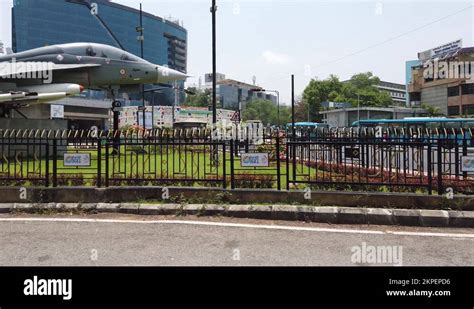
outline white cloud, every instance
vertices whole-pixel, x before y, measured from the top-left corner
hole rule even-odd
[[[269,52],[268,50],[264,52],[263,51],[262,56],[267,63],[274,64],[286,64],[290,62],[290,58],[288,55],[277,53],[270,51]]]

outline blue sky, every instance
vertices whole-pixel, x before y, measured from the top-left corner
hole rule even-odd
[[[254,75],[257,79],[257,84],[266,88],[280,90],[283,103],[290,103],[290,75],[295,73],[297,94],[301,94],[311,77],[325,78],[330,74],[336,74],[343,80],[358,72],[371,71],[384,80],[405,83],[405,60],[416,59],[418,52],[458,39],[463,39],[463,47],[474,46],[474,1],[341,1],[295,0],[291,1],[239,0],[218,1],[218,71],[226,74],[228,78],[237,79],[251,83]],[[188,31],[188,72],[196,78],[190,78],[189,83],[197,83],[198,78],[211,70],[211,27],[210,0],[176,0],[172,1],[154,0],[143,0],[144,10],[159,16],[170,16],[182,20]],[[0,40],[10,44],[10,8],[13,0],[0,0]],[[138,8],[139,0],[116,0],[115,2]]]

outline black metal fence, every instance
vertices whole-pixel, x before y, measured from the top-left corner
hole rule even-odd
[[[311,130],[297,130],[294,136],[289,132],[267,128],[254,131],[244,130],[229,130],[212,131],[207,129],[128,131],[121,132],[13,130],[0,130],[0,186],[103,186],[148,185],[160,186],[171,185],[219,187],[227,188],[292,189],[312,188],[330,190],[363,190],[436,193],[441,194],[449,190],[454,193],[472,194],[474,190],[474,137],[472,129],[392,130],[369,129]]]

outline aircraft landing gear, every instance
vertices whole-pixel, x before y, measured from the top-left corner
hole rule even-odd
[[[111,94],[113,102],[112,101],[113,122],[113,148],[112,155],[116,155],[120,153],[120,135],[121,135],[119,131],[119,117],[120,113],[119,109],[122,105],[121,101],[116,100],[114,90],[111,90]]]

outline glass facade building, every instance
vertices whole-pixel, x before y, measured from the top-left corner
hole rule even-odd
[[[49,45],[76,42],[91,42],[112,45],[120,48],[119,42],[124,49],[138,56],[141,56],[141,48],[136,27],[140,26],[140,14],[139,10],[105,0],[14,0],[14,5],[12,9],[12,45],[14,52],[19,52]],[[187,59],[187,30],[178,24],[148,13],[143,12],[144,42],[144,59],[159,65],[164,65],[176,70],[186,73]],[[175,91],[167,90],[149,95],[146,99],[154,105],[173,105]],[[96,15],[92,14],[90,5],[97,7]],[[180,82],[179,86],[184,87],[184,82]],[[112,34],[106,29],[109,28]],[[132,98],[137,96],[132,94]],[[113,37],[115,36],[119,43]]]

